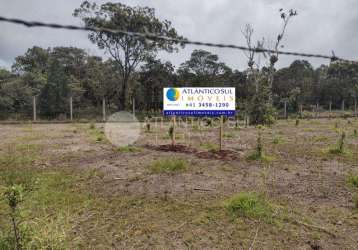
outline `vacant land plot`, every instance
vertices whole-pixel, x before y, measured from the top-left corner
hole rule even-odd
[[[0,193],[0,247],[9,245],[13,239],[9,208],[4,193],[9,185],[20,184],[24,192],[17,214],[22,244],[27,247],[37,249],[267,249],[357,249],[358,243],[358,127],[358,119],[322,119],[318,120],[301,120],[297,125],[295,120],[281,121],[269,128],[225,128],[223,152],[217,152],[218,130],[209,126],[202,128],[193,126],[188,129],[179,128],[177,132],[177,147],[169,147],[168,123],[157,129],[153,124],[148,132],[145,125],[140,138],[133,146],[117,148],[108,142],[103,133],[103,124],[42,124],[0,125]],[[256,152],[259,129],[261,134],[262,157],[252,157]]]

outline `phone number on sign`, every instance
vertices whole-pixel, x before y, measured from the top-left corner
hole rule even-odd
[[[210,107],[208,108],[215,107],[219,108],[224,107],[229,107],[229,103],[187,103],[186,106],[189,107]]]

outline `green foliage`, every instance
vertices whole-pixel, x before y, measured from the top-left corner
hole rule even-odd
[[[138,6],[134,7],[128,6],[121,3],[105,3],[101,5],[84,1],[79,8],[74,11],[74,16],[81,18],[86,26],[97,27],[105,27],[109,29],[115,29],[119,27],[125,30],[130,30],[133,32],[143,32],[145,31],[173,38],[183,38],[178,35],[176,30],[172,27],[170,22],[166,20],[162,21],[155,16],[155,10],[152,8]],[[170,52],[177,50],[177,43],[163,39],[159,39],[149,42],[144,38],[132,37],[122,34],[115,34],[103,32],[90,32],[89,37],[90,41],[95,44],[101,49],[108,51],[118,65],[119,72],[122,77],[121,84],[117,87],[120,93],[120,108],[127,109],[129,104],[127,92],[132,84],[131,77],[139,63],[143,62],[156,54],[158,50],[164,50]]]
[[[350,175],[349,175],[347,179],[347,183],[348,185],[353,187],[358,188],[358,175],[354,175],[352,174]]]
[[[257,92],[255,92],[251,101],[249,112],[250,118],[250,124],[253,125],[260,125],[258,124],[270,125],[274,124],[275,120],[276,120],[277,114],[275,109],[270,98],[271,92],[269,85],[269,79],[267,75],[262,75],[257,79],[259,88]]]
[[[275,135],[277,136],[274,136],[272,143],[277,145],[278,144],[285,142],[284,141],[282,137]]]
[[[167,159],[162,159],[154,161],[149,167],[153,173],[170,173],[184,171],[188,168],[188,164],[185,160],[177,158],[169,158]]]
[[[345,153],[344,144],[346,136],[345,132],[344,131],[342,132],[337,144],[337,147],[329,150],[329,153],[334,154],[341,154]]]
[[[234,215],[257,219],[260,218],[268,218],[272,216],[273,210],[271,205],[263,196],[256,193],[250,192],[249,193],[245,192],[240,192],[242,193],[237,194],[230,198],[225,202],[225,206],[229,211],[230,213]]]

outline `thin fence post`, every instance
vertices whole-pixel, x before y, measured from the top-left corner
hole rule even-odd
[[[220,152],[223,148],[223,117],[221,114],[220,121],[220,135],[219,133],[220,139],[219,137],[220,143],[219,142],[220,147]]]
[[[318,117],[319,107],[319,103],[317,100],[316,105],[316,119]]]
[[[284,118],[287,119],[287,102],[285,99],[284,104]]]
[[[354,114],[357,115],[357,100],[355,97],[354,102]]]
[[[71,95],[70,97],[70,119],[72,122],[73,118],[73,99]]]
[[[345,102],[346,101],[342,100],[342,108],[341,106],[343,113],[345,110]]]
[[[102,100],[102,113],[103,117],[102,120],[105,121],[106,121],[106,102],[104,97]]]
[[[135,99],[133,96],[132,103],[132,109],[133,111],[132,110],[133,115],[133,119],[135,119]]]
[[[36,96],[33,96],[33,121],[36,121],[37,119],[36,103]]]
[[[329,104],[329,119],[331,117],[332,113],[332,101],[330,101]]]
[[[302,119],[303,111],[303,106],[301,103],[299,107],[300,116]]]

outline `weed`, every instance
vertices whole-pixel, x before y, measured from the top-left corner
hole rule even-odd
[[[298,119],[296,119],[295,124],[296,127],[299,126],[300,120]]]
[[[235,134],[231,133],[225,133],[223,137],[226,138],[235,138]]]
[[[347,183],[348,185],[353,187],[358,188],[358,175],[354,175],[352,174],[350,175],[349,175],[347,179]]]
[[[175,172],[184,171],[188,168],[188,164],[185,160],[177,158],[171,159],[167,158],[169,159],[162,159],[154,161],[149,167],[153,173],[170,173]]]
[[[199,146],[202,148],[209,151],[215,151],[219,150],[219,146],[217,144],[211,143],[207,142],[209,143],[203,143]]]
[[[275,136],[273,139],[272,143],[278,145],[276,144],[280,144],[284,142],[283,138],[282,138],[279,136]]]
[[[4,194],[5,197],[7,201],[7,203],[10,209],[10,212],[9,216],[11,221],[13,236],[13,240],[14,248],[17,249],[22,249],[22,236],[19,227],[19,221],[18,223],[19,217],[18,205],[22,202],[23,198],[23,189],[21,185],[13,185],[9,187],[8,187]]]
[[[353,135],[354,137],[358,137],[358,133],[357,129],[354,129]]]
[[[225,206],[233,215],[237,215],[252,218],[268,218],[272,216],[272,206],[265,200],[263,196],[256,193],[250,192],[242,192],[237,194],[230,198],[225,202]]]
[[[259,160],[265,162],[269,162],[273,160],[273,158],[266,155],[265,154],[263,148],[262,138],[261,131],[261,127],[259,127],[258,135],[257,140],[257,144],[254,152],[247,157],[248,160],[252,160],[254,161]]]
[[[89,128],[90,129],[92,130],[96,128],[94,123],[90,123]]]
[[[329,150],[329,153],[332,154],[344,154],[345,152],[344,148],[344,144],[346,136],[345,132],[344,131],[342,132],[337,144],[337,147]]]

